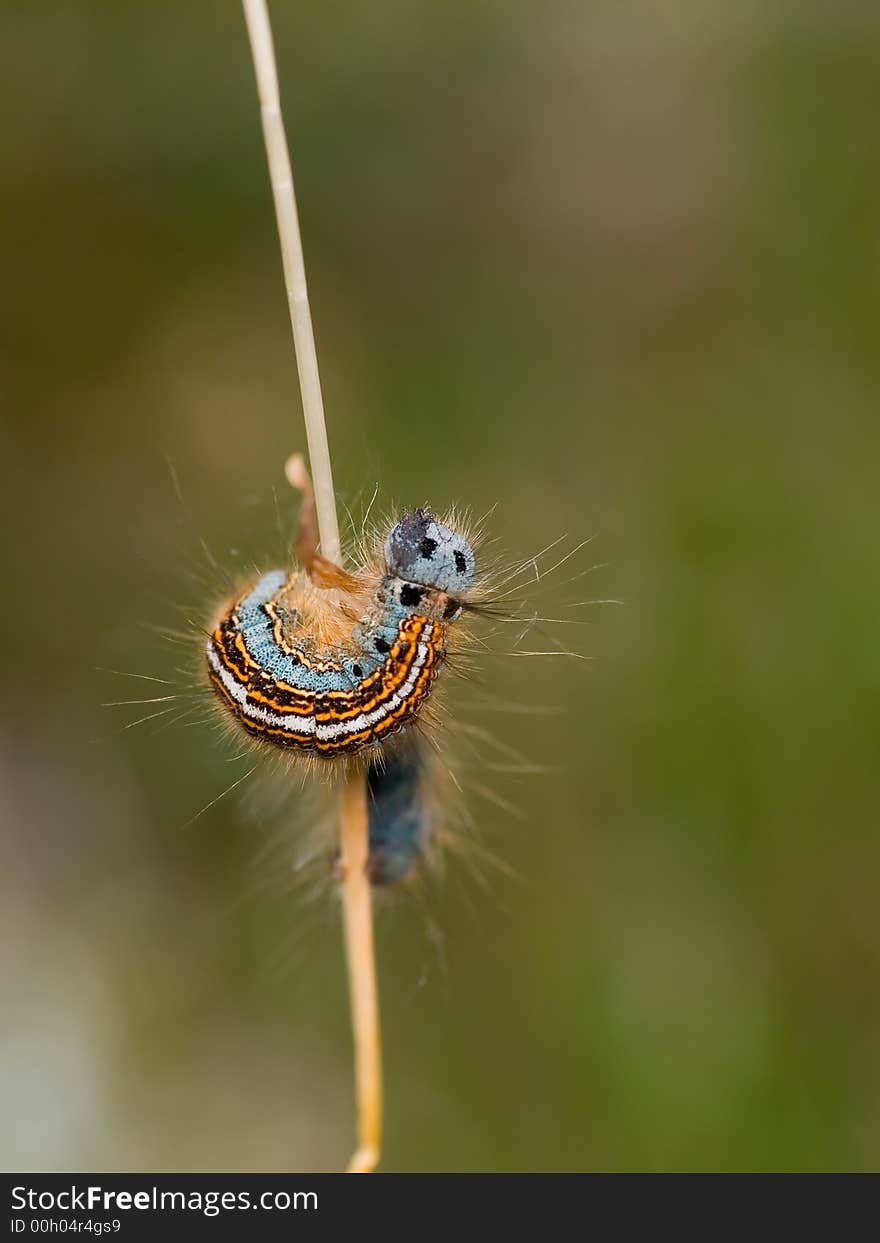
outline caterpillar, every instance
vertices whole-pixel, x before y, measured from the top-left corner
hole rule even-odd
[[[424,711],[447,659],[451,631],[468,605],[476,573],[476,556],[468,539],[423,507],[405,514],[390,530],[378,561],[361,574],[351,574],[316,554],[311,540],[311,495],[304,491],[303,532],[297,544],[304,565],[264,573],[218,617],[205,646],[208,677],[218,699],[233,721],[256,741],[325,765],[354,757],[366,765],[369,800],[369,875],[375,886],[400,884],[416,873],[437,828],[430,790],[431,754],[426,741],[412,729]]]
[[[402,729],[417,715],[445,661],[448,627],[461,615],[463,598],[474,580],[475,556],[467,541],[423,508],[406,515],[392,530],[385,544],[386,569],[377,585],[325,563],[320,569],[322,587],[316,588],[314,574],[297,568],[290,577],[282,569],[265,574],[219,620],[206,646],[209,677],[222,701],[249,734],[269,743],[323,757],[354,754],[368,746],[376,747]],[[327,587],[332,585],[337,595],[328,599]]]

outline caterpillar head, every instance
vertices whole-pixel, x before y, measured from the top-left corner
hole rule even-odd
[[[450,599],[444,605],[444,614],[447,620],[454,620],[460,611],[459,600],[473,584],[476,565],[473,550],[465,538],[442,523],[426,509],[419,509],[405,515],[392,529],[385,543],[385,557],[389,575],[401,580],[400,599],[402,604],[418,604],[424,592],[419,589],[440,593]]]

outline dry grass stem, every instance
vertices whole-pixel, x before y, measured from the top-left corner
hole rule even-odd
[[[265,0],[243,0],[257,83],[302,398],[314,492],[314,507],[320,551],[329,562],[342,563],[333,481],[292,174],[281,110],[272,34]],[[377,1166],[380,1150],[382,1103],[381,1053],[370,883],[367,871],[368,849],[368,824],[365,775],[359,772],[347,778],[343,784],[341,824],[342,902],[352,1014],[359,1145],[348,1166],[349,1172],[370,1172]],[[286,469],[291,482],[302,490],[302,471],[293,458]]]

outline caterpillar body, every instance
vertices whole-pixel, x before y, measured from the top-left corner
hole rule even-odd
[[[369,800],[369,873],[374,885],[400,884],[414,874],[433,836],[435,816],[430,812],[429,773],[432,766],[426,743],[410,729],[424,710],[447,658],[450,632],[467,603],[476,572],[475,556],[469,540],[423,508],[404,515],[390,531],[374,573],[353,575],[312,553],[305,568],[266,572],[218,618],[204,648],[210,681],[225,711],[256,741],[325,764],[358,756],[366,763]]]
[[[431,777],[432,757],[427,743],[418,738],[408,736],[391,751],[384,763],[370,765],[367,774],[368,804],[368,870],[371,882],[377,886],[400,885],[417,876],[436,838],[439,827]]]
[[[377,746],[404,728],[417,715],[445,661],[448,626],[462,613],[462,598],[474,580],[475,558],[468,542],[423,509],[403,517],[385,541],[385,572],[377,585],[333,567],[322,569],[324,583],[332,581],[338,598],[328,598],[327,588],[314,586],[314,572],[276,570],[264,576],[220,618],[206,646],[209,676],[222,702],[251,735],[271,744],[324,757],[353,754],[368,746]]]

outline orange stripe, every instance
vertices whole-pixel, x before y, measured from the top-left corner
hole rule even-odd
[[[252,686],[255,672],[265,672],[247,650],[243,634],[238,630],[233,638],[223,628],[233,622],[230,611],[213,634],[214,647],[224,667],[248,688],[248,698],[282,715],[295,718],[313,716],[319,723],[340,723],[362,714],[375,711],[394,695],[406,681],[418,656],[418,643],[423,641],[427,648],[425,662],[412,690],[398,707],[364,730],[335,739],[320,741],[312,734],[299,733],[296,728],[269,726],[251,718],[230,694],[214,670],[210,671],[211,681],[232,712],[252,734],[270,739],[282,738],[298,749],[315,750],[324,754],[356,750],[377,737],[395,732],[415,713],[429,692],[444,648],[445,629],[440,622],[435,622],[432,637],[422,638],[430,622],[423,615],[409,616],[400,625],[398,638],[382,665],[354,691],[311,692],[277,680],[273,688],[294,696],[299,702],[282,704]],[[334,706],[330,711],[315,713],[316,701],[330,699]],[[230,638],[236,655],[244,662],[245,669],[226,648]],[[366,699],[365,693],[375,688],[377,693]]]

